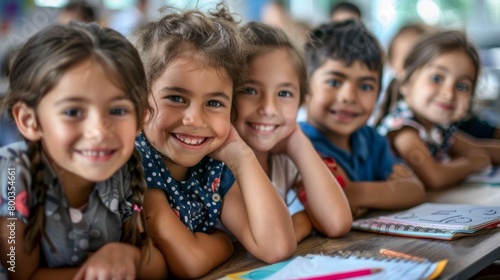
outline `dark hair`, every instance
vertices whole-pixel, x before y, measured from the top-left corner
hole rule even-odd
[[[412,49],[405,60],[404,65],[404,75],[400,80],[394,79],[387,89],[386,99],[382,104],[382,108],[381,113],[376,123],[379,123],[380,119],[391,111],[397,102],[401,98],[400,91],[400,87],[404,84],[408,82],[415,71],[423,67],[442,54],[456,50],[460,50],[469,56],[476,70],[473,79],[473,87],[472,96],[475,92],[475,88],[481,65],[480,58],[477,49],[468,39],[464,32],[455,30],[444,31],[436,32],[422,38]],[[472,103],[469,107],[469,114],[472,109]]]
[[[303,51],[283,30],[264,23],[256,22],[249,22],[241,28],[242,32],[245,36],[245,43],[252,48],[251,49],[246,62],[250,62],[257,56],[268,51],[276,49],[285,49],[291,56],[296,69],[295,69],[299,77],[300,105],[302,104],[309,89],[309,86],[307,72],[307,65]]]
[[[340,11],[346,11],[351,12],[358,15],[359,19],[363,18],[362,17],[362,14],[360,10],[355,4],[348,2],[339,2],[339,3],[333,6],[330,11],[330,16],[331,16],[337,12]]]
[[[324,24],[312,31],[311,38],[309,42],[305,44],[306,57],[308,61],[308,73],[309,77],[328,59],[339,60],[344,61],[348,67],[355,61],[359,61],[369,69],[380,73],[379,86],[379,91],[381,87],[382,73],[384,62],[384,57],[383,50],[375,36],[366,28],[362,22],[355,20],[347,20],[342,22]]]
[[[69,12],[76,13],[78,17],[74,20],[90,23],[90,22],[94,22],[96,19],[95,14],[94,7],[85,1],[83,0],[73,0],[68,3],[63,7],[61,11],[64,12]]]
[[[100,28],[96,23],[88,24],[72,22],[66,25],[54,25],[46,28],[33,35],[23,46],[13,59],[10,70],[8,92],[0,101],[0,112],[7,110],[12,118],[12,109],[15,104],[21,102],[36,112],[36,108],[45,95],[54,88],[65,73],[74,66],[84,61],[91,59],[98,63],[109,72],[113,82],[125,92],[127,96],[134,104],[138,129],[142,126],[143,118],[148,107],[147,98],[147,88],[144,70],[138,52],[126,38],[117,32],[109,28]],[[42,160],[42,146],[40,141],[34,142],[28,141],[28,153],[30,160],[30,170],[32,178],[33,192],[30,198],[31,215],[25,233],[27,250],[31,251],[38,243],[42,235],[51,243],[44,231],[45,209],[45,202],[47,187],[43,179],[44,164]],[[128,163],[128,168],[131,178],[131,188],[133,195],[132,203],[142,207],[143,195],[146,189],[140,155],[135,151]],[[143,212],[134,211],[125,231],[123,241],[140,247],[149,241],[147,237],[147,229]],[[139,232],[139,224],[145,231],[144,240]]]
[[[233,84],[234,91],[241,89],[247,69],[246,64],[246,49],[243,43],[243,39],[238,29],[238,24],[224,4],[218,4],[215,11],[204,13],[198,10],[178,11],[172,11],[158,20],[146,24],[139,28],[132,36],[132,40],[139,52],[145,67],[149,87],[163,73],[170,63],[180,56],[191,53],[203,59],[203,65],[225,70]]]
[[[410,23],[412,24],[408,24],[401,27],[392,38],[389,44],[387,52],[387,58],[389,62],[392,61],[393,58],[394,44],[398,37],[399,37],[404,34],[410,33],[414,33],[418,35],[424,35],[429,34],[438,30],[433,27],[422,23]]]

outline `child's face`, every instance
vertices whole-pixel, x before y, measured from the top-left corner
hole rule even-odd
[[[134,141],[138,131],[138,127],[134,105],[128,98],[125,92],[108,79],[109,75],[95,60],[87,60],[70,69],[65,73],[55,87],[43,97],[37,108],[40,131],[43,146],[49,157],[54,170],[59,174],[63,181],[81,182],[81,178],[87,181],[94,182],[106,180],[128,161],[134,149]]]
[[[195,165],[204,157],[219,148],[226,140],[230,131],[231,104],[233,88],[232,82],[227,78],[226,72],[220,69],[205,67],[195,60],[184,57],[180,57],[170,63],[164,72],[152,85],[149,101],[155,112],[151,121],[147,121],[144,130],[148,139],[157,150],[164,155],[164,162],[170,170],[175,166],[190,167]]]
[[[252,149],[265,152],[269,151],[278,143],[291,134],[296,125],[296,118],[300,101],[299,78],[295,66],[289,53],[286,49],[275,49],[256,56],[249,64],[250,71],[250,75],[245,84],[245,93],[238,94],[236,101],[236,106],[238,114],[238,118],[235,123],[235,127],[242,138]]]
[[[364,125],[370,116],[375,104],[379,90],[379,86],[380,72],[368,69],[366,65],[358,61],[353,62],[350,66],[346,66],[345,61],[339,60],[327,59],[322,66],[315,70],[311,78],[311,92],[307,99],[308,113],[308,121],[314,126],[327,135],[349,136],[356,130]]]
[[[401,91],[408,105],[416,115],[433,124],[441,124],[445,125],[455,121],[461,120],[466,115],[471,99],[473,91],[475,72],[475,68],[470,58],[463,51],[455,51],[444,53],[414,72],[409,81],[401,87]]]

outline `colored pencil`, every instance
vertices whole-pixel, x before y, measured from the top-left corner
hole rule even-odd
[[[392,257],[405,259],[419,261],[427,261],[427,259],[420,257],[411,255],[404,253],[391,250],[387,249],[380,249],[379,253],[383,255],[389,256]]]
[[[300,278],[298,279],[305,280],[331,280],[344,279],[362,276],[365,276],[375,274],[380,272],[384,270],[380,268],[366,268],[368,269],[363,269],[348,271],[337,273],[315,276],[304,278]]]

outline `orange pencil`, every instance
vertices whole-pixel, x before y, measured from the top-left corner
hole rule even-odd
[[[426,261],[427,259],[420,257],[407,254],[386,249],[380,249],[379,253],[383,255],[390,256],[392,257],[405,259],[419,261]]]

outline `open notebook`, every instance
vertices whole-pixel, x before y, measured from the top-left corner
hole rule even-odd
[[[435,279],[440,275],[447,263],[447,259],[437,262],[408,260],[389,257],[376,253],[367,251],[361,252],[357,251],[353,252],[348,251],[344,252],[340,251],[331,256],[321,255],[309,255],[296,257],[290,260],[272,265],[243,272],[228,275],[221,279],[264,279],[268,280],[295,279],[338,279],[334,276],[342,273],[362,270],[367,269],[380,269],[381,271],[371,275],[362,276],[360,279],[368,280],[373,279],[395,280],[404,279],[410,280],[415,279]]]
[[[450,240],[483,232],[488,228],[496,227],[500,222],[500,206],[486,206],[459,204],[424,203],[408,210],[389,215],[365,219],[359,219],[354,221],[352,227],[353,229],[393,235]]]
[[[444,230],[458,230],[467,231],[481,229],[500,222],[500,206],[488,206],[461,204],[429,203],[424,203],[405,211],[379,217],[379,221],[433,228]]]
[[[434,228],[408,225],[388,222],[381,221],[377,218],[369,218],[367,219],[358,219],[353,222],[352,229],[372,232],[384,234],[402,236],[406,237],[425,238],[444,240],[453,240],[461,237],[470,236],[482,233],[487,230],[487,228],[479,230],[466,231],[454,230],[443,230]]]

